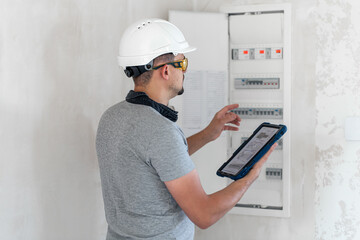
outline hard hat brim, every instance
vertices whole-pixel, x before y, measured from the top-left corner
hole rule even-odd
[[[151,61],[157,57],[164,54],[164,52],[163,50],[146,56],[124,56],[122,57],[118,56],[118,65],[125,69],[126,67],[135,66],[139,66],[148,64]],[[196,50],[198,48],[191,46],[187,46],[189,47],[179,50],[173,51],[169,50],[168,53],[172,53],[175,55],[179,54],[183,54],[191,52]]]

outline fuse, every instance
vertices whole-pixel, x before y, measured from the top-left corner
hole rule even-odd
[[[281,48],[271,48],[271,59],[282,59],[283,57],[283,49]]]
[[[243,49],[239,49],[239,60],[246,60],[250,59],[250,49],[245,48]]]
[[[255,59],[265,59],[266,57],[265,50],[266,52],[265,48],[256,48],[255,51]]]
[[[247,48],[242,48],[238,49],[232,49],[232,59],[235,60],[247,60],[251,59],[251,51],[252,53],[251,49]]]

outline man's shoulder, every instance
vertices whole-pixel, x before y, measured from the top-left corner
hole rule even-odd
[[[152,107],[140,104],[136,104],[130,103],[126,101],[122,101],[109,107],[103,114],[100,121],[109,121],[114,122],[114,121],[118,122],[127,123],[125,122],[133,123],[134,127],[146,127],[150,130],[162,131],[160,130],[168,131],[171,129],[178,128],[176,124],[160,114],[159,112],[152,108]]]
[[[137,104],[133,104],[126,101],[122,101],[111,106],[103,113],[102,117],[115,117],[123,119],[130,118],[138,117],[142,115],[151,115],[152,113],[151,109],[149,109],[149,107],[143,105]],[[133,119],[136,120],[138,119]]]
[[[118,113],[127,109],[127,103],[126,101],[123,101],[119,102],[107,108],[103,114],[103,115],[107,116],[105,115],[110,115]]]

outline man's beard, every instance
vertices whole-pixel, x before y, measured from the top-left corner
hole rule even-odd
[[[182,89],[178,92],[178,95],[182,95],[184,92],[184,88],[182,85]],[[184,83],[185,75],[183,75],[183,85]]]
[[[182,95],[184,92],[184,88],[182,86],[182,88],[178,93],[178,95]]]

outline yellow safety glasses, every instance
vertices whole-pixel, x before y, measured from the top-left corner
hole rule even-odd
[[[160,68],[166,65],[171,65],[175,67],[176,68],[181,68],[184,73],[187,69],[188,65],[188,60],[189,59],[185,58],[184,59],[172,62],[169,62],[152,68],[152,70],[155,70]]]

